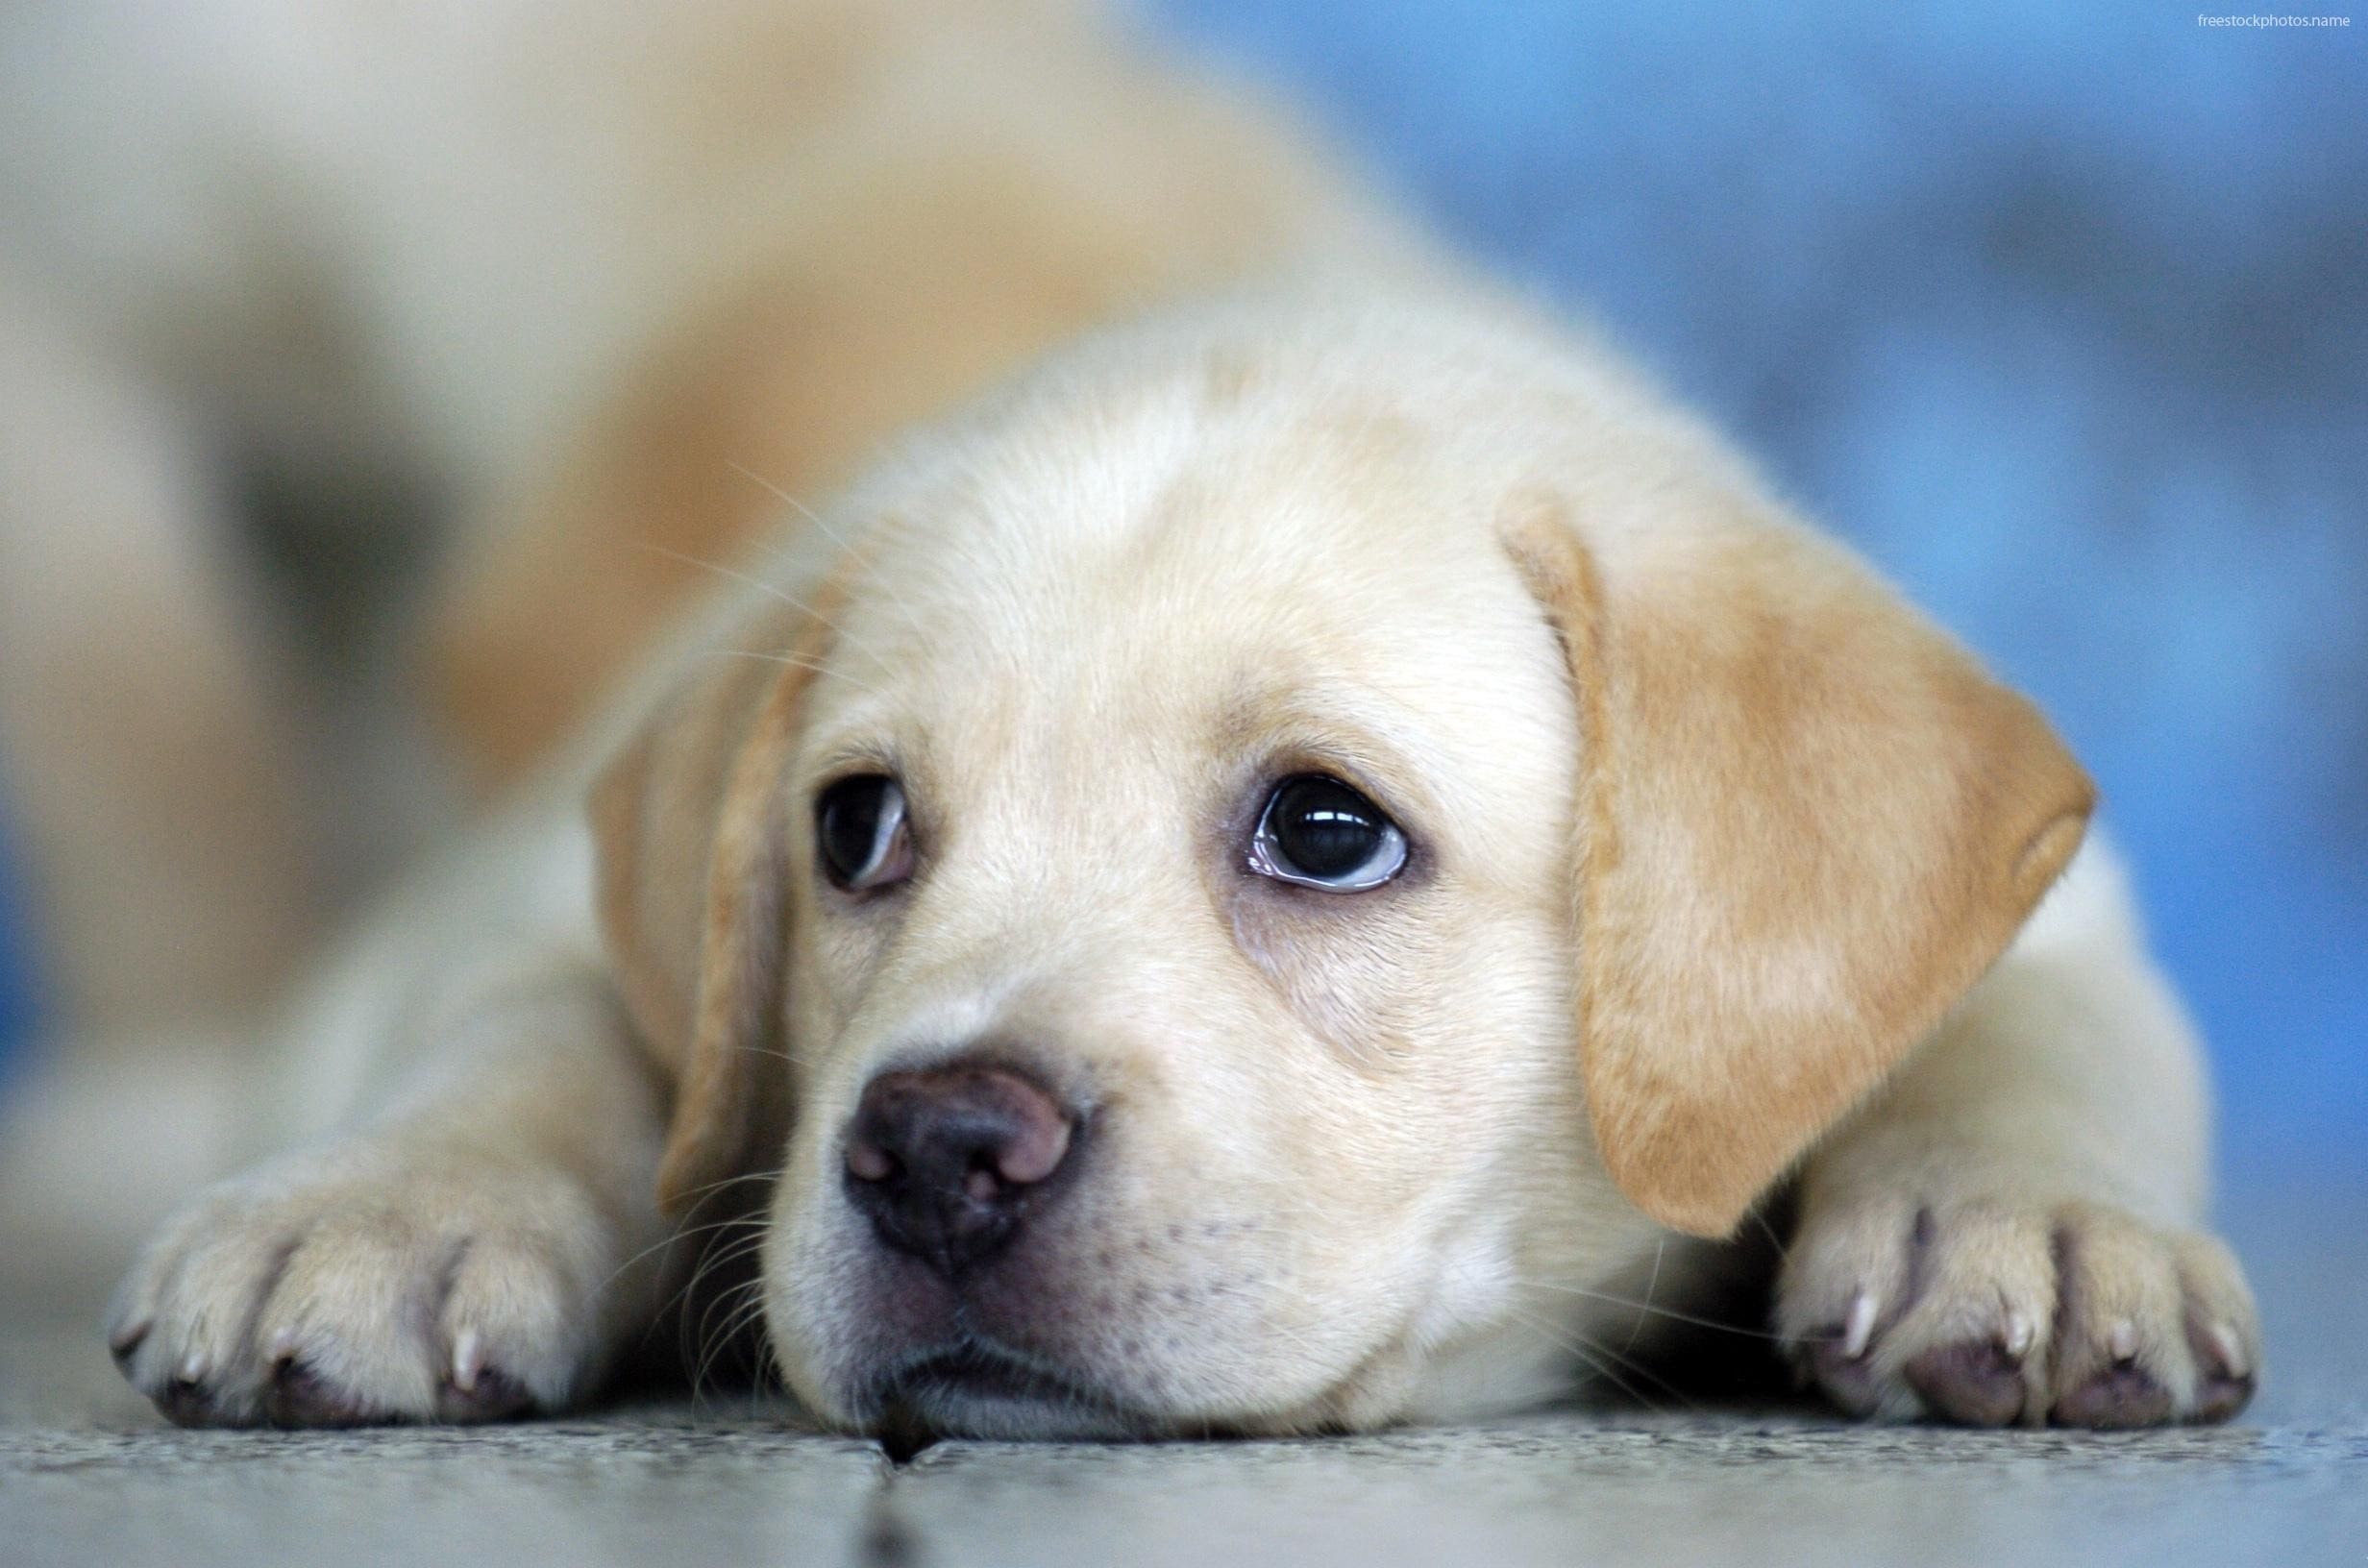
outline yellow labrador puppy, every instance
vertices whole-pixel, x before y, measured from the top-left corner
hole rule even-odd
[[[1838,548],[1789,519],[1718,443],[1556,323],[1448,280],[1357,286],[1277,283],[1106,330],[890,455],[822,517],[798,517],[545,790],[395,899],[352,944],[300,1024],[318,1116],[340,1130],[201,1197],[160,1233],[122,1287],[110,1332],[129,1378],[176,1419],[224,1423],[469,1419],[576,1404],[660,1315],[696,1226],[754,1256],[750,1311],[788,1387],[831,1427],[1020,1435],[1304,1433],[1467,1416],[1545,1401],[1582,1382],[1595,1344],[1626,1345],[1640,1294],[1682,1313],[1779,1195],[1795,1217],[1771,1292],[1781,1345],[1844,1409],[1863,1415],[2102,1426],[2225,1419],[2246,1402],[2260,1363],[2256,1317],[2236,1262],[2202,1228],[2208,1119],[2195,1041],[2142,945],[2111,855],[2086,832],[2093,790],[2041,717]]]

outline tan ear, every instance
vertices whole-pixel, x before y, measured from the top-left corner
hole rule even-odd
[[[713,655],[654,713],[597,779],[588,801],[596,844],[598,917],[612,969],[634,1024],[676,1088],[659,1181],[660,1207],[677,1213],[745,1165],[774,1109],[766,1097],[779,1075],[757,1070],[779,1056],[784,996],[787,834],[796,812],[784,794],[784,773],[798,732],[803,697],[825,648],[826,610],[801,617],[776,612],[730,639],[735,654]]]
[[[1664,1224],[1705,1237],[1725,1236],[1814,1139],[1868,1092],[1992,963],[2080,844],[2094,789],[2042,718],[1835,544],[1735,503],[1703,502],[1707,516],[1592,539],[1555,503],[1529,498],[1507,511],[1504,540],[1566,646],[1583,729],[1577,891],[1579,1037],[1589,1115],[1608,1171],[1630,1200]]]

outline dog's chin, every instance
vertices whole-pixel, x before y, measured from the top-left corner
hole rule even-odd
[[[940,1438],[964,1437],[1008,1440],[1143,1440],[1173,1434],[1175,1423],[1153,1411],[1137,1408],[1089,1381],[981,1340],[969,1339],[905,1361],[873,1381],[864,1404],[866,1430],[892,1450],[915,1450]]]

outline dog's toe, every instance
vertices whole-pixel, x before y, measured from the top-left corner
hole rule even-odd
[[[2197,1367],[2194,1419],[2210,1424],[2231,1419],[2250,1403],[2257,1384],[2235,1331],[2228,1323],[2204,1321],[2191,1314],[2187,1327],[2188,1348]]]
[[[1780,1331],[1817,1385],[1840,1408],[1856,1415],[1896,1419],[1921,1416],[1973,1425],[2002,1425],[2026,1416],[2035,1394],[2053,1285],[2044,1223],[2004,1205],[1920,1203],[1892,1197],[1846,1216],[1807,1225],[1795,1240],[1778,1297]],[[1821,1320],[1841,1325],[1838,1336],[1807,1327]]]
[[[2250,1403],[2256,1388],[2261,1354],[2257,1314],[2240,1265],[2226,1245],[2211,1236],[2191,1234],[2179,1238],[2176,1251],[2178,1274],[2183,1301],[2183,1332],[2196,1373],[2191,1418],[2205,1423],[2232,1419]]]

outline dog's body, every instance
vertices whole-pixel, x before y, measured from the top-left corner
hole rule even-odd
[[[1551,1397],[1591,1366],[1623,1382],[1641,1314],[1691,1311],[1730,1236],[1790,1192],[1775,1334],[1838,1403],[1860,1413],[2107,1425],[2226,1417],[2252,1389],[2258,1337],[2240,1273],[2200,1226],[2207,1137],[2195,1043],[2148,961],[2109,851],[2083,842],[2091,792],[2042,721],[1840,552],[1785,519],[1731,456],[1588,343],[1464,279],[1262,122],[1165,76],[1125,74],[1065,16],[1041,59],[990,26],[1020,76],[982,86],[973,48],[885,47],[783,140],[827,225],[752,230],[744,203],[676,208],[729,260],[670,289],[597,295],[607,348],[564,360],[601,384],[518,408],[454,404],[485,518],[443,620],[444,685],[480,772],[521,775],[622,668],[634,687],[497,818],[391,898],[334,957],[298,1019],[297,1152],[203,1195],[164,1229],[124,1285],[110,1333],[135,1384],[186,1421],[469,1419],[580,1401],[661,1313],[701,1244],[755,1260],[754,1285],[693,1335],[760,1312],[773,1361],[828,1424],[1014,1433],[1298,1433],[1499,1410]],[[1159,300],[890,456],[819,517],[729,470],[810,492],[868,445],[1035,348]],[[695,569],[625,548],[645,536],[719,562],[729,591],[659,655],[644,645]],[[845,39],[897,30],[859,5],[799,13]],[[1090,169],[1061,126],[1134,126]]]
[[[207,1198],[170,1228],[127,1287],[115,1331],[136,1384],[189,1418],[335,1420],[565,1405],[655,1311],[668,1227],[768,1176],[756,1297],[790,1386],[826,1421],[998,1433],[1303,1431],[1504,1409],[1554,1393],[1637,1306],[1621,1289],[1673,1235],[1725,1236],[1808,1154],[1777,1327],[1840,1401],[1863,1411],[2114,1424],[2226,1414],[2258,1359],[2240,1276],[2196,1224],[2205,1132],[2193,1043],[2140,951],[2114,868],[2093,847],[2024,927],[2080,842],[2088,787],[2037,719],[1838,553],[1782,520],[1716,447],[1547,323],[1447,290],[1330,304],[1289,290],[1107,333],[890,464],[768,562],[688,647],[632,738],[599,744],[591,845],[557,798],[379,926],[335,1005],[390,1070],[361,1125]],[[1389,816],[1401,866],[1364,891],[1329,891],[1264,862],[1283,785],[1338,779]]]
[[[1084,4],[927,0],[419,0],[390,8],[228,0],[158,8],[124,0],[38,0],[0,14],[0,779],[41,889],[59,1009],[78,1028],[167,1020],[267,993],[340,894],[542,764],[708,580],[695,562],[736,557],[777,506],[757,479],[813,499],[848,481],[873,448],[1061,339],[1149,302],[1312,260],[1366,272],[1420,244],[1274,107],[1177,65]],[[289,577],[336,576],[336,604],[279,604]],[[263,548],[240,502],[261,487],[283,538]]]

